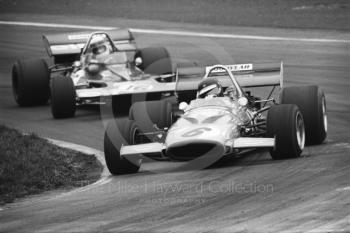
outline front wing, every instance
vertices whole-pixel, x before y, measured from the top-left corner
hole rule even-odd
[[[104,97],[121,95],[144,94],[148,93],[171,92],[175,92],[175,82],[166,82],[162,83],[155,80],[151,78],[152,79],[134,81],[114,82],[107,83],[107,87],[95,88],[77,89],[76,92],[77,97],[82,99],[87,98],[91,98]]]
[[[231,139],[225,143],[225,146],[229,148],[231,152],[235,149],[254,148],[271,148],[275,147],[275,138],[268,138],[246,137],[241,137],[239,138]],[[166,149],[166,145],[162,143],[154,142],[156,143],[147,143],[143,144],[133,145],[122,146],[120,150],[120,155],[124,157],[125,157],[137,154],[143,154],[145,155],[155,153],[160,153],[164,150]]]

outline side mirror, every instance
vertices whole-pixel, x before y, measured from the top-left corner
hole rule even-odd
[[[248,103],[248,99],[245,97],[240,97],[238,100],[238,104],[241,106],[246,106]]]
[[[187,109],[188,105],[186,102],[181,102],[179,105],[179,109],[183,111],[185,111]]]
[[[140,66],[142,63],[142,58],[141,57],[137,57],[135,60],[135,64],[136,66]]]

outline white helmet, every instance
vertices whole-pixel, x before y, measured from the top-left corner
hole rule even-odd
[[[90,43],[91,52],[95,55],[97,56],[100,55],[106,55],[111,53],[112,49],[110,43],[107,38],[101,36],[97,36],[93,38],[92,39]]]

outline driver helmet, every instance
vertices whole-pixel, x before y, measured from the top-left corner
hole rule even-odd
[[[97,38],[93,38],[93,39],[91,42],[91,50],[93,55],[98,56],[107,55],[111,53],[111,50],[110,45],[107,39],[102,37],[95,37]]]
[[[223,96],[223,89],[219,82],[216,78],[210,77],[209,77],[200,82],[198,86],[197,94],[197,98],[204,98],[209,96],[218,97]]]

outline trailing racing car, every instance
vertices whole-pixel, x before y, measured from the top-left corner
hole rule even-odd
[[[75,115],[77,105],[96,103],[104,103],[104,97],[111,97],[113,110],[128,110],[131,104],[131,96],[142,94],[146,100],[160,99],[162,95],[168,91],[174,92],[175,86],[171,61],[168,51],[162,47],[154,47],[138,49],[133,36],[129,30],[119,29],[106,32],[80,33],[68,33],[42,36],[48,53],[53,59],[54,65],[48,67],[44,59],[19,60],[15,62],[12,72],[12,84],[14,97],[19,106],[28,106],[46,104],[50,98],[52,114],[54,118],[62,118],[71,117]]]
[[[278,65],[264,64],[215,65],[204,70],[198,67],[179,68],[176,72],[176,85],[177,96],[180,100],[179,111],[173,109],[171,103],[165,100],[133,103],[129,113],[129,120],[120,125],[114,120],[109,122],[105,131],[104,144],[105,159],[109,171],[113,174],[135,173],[139,170],[143,158],[147,157],[160,160],[188,161],[192,163],[203,163],[199,166],[208,166],[223,156],[242,153],[253,148],[268,148],[273,159],[282,159],[299,157],[306,145],[323,143],[327,135],[327,120],[325,95],[319,87],[315,86],[291,87],[283,87],[283,63]],[[267,98],[263,99],[252,95],[247,89],[262,86],[273,87]],[[275,88],[280,86],[279,99],[271,98]]]

